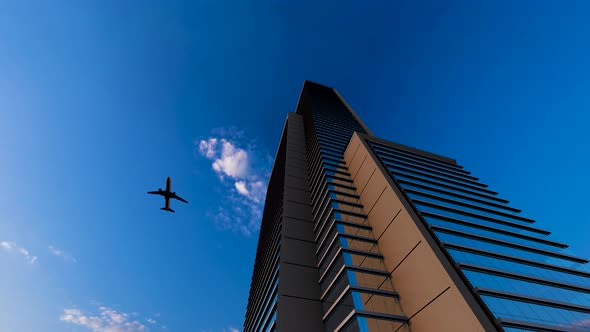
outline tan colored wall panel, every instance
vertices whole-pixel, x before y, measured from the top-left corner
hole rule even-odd
[[[380,251],[385,256],[384,263],[388,271],[393,271],[410,252],[414,247],[424,239],[416,228],[413,221],[406,210],[400,212],[396,218],[390,223],[385,231],[379,239],[378,244]]]
[[[368,155],[365,149],[360,151],[357,151],[352,158],[347,164],[352,180],[356,177],[359,170]]]
[[[352,160],[357,151],[360,146],[361,142],[359,137],[355,135],[353,135],[344,153],[344,159],[347,160]]]
[[[394,289],[399,293],[401,307],[407,317],[411,317],[410,328],[412,332],[484,331],[480,321],[462,295],[435,252],[430,238],[427,239],[418,226],[421,221],[413,219],[412,214],[406,210],[402,202],[406,198],[398,197],[389,180],[389,175],[378,167],[379,161],[373,158],[356,133],[354,134],[345,156],[353,180],[374,236],[378,241],[379,250],[384,257],[385,266],[390,273]],[[352,154],[352,147],[357,145],[357,140],[361,143],[356,152]]]
[[[385,190],[388,185],[386,179],[378,172],[374,172],[370,178],[366,186],[364,191],[359,195],[361,196],[360,203],[364,205],[365,212],[369,213],[373,208],[378,199],[379,199]]]
[[[374,161],[367,155],[364,159],[360,168],[354,177],[352,177],[356,188],[359,193],[363,192],[364,189],[373,173],[376,171],[377,167]],[[360,152],[356,155],[362,155]]]
[[[421,309],[447,288],[451,285],[451,281],[432,251],[423,241],[397,266],[391,275],[394,288],[400,293],[400,302],[406,315],[411,316]]]
[[[458,294],[458,290],[451,288],[445,292],[430,305],[425,308],[410,320],[409,324],[412,332],[430,331],[445,332],[472,332],[485,331],[473,313],[469,310],[465,309],[467,305],[462,297]]]
[[[387,187],[381,195],[368,215],[368,221],[373,229],[373,233],[376,239],[378,239],[397,214],[398,214],[403,207],[400,201],[396,198],[395,194],[391,188]]]

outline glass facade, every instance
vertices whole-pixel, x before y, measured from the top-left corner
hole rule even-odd
[[[458,330],[551,331],[590,331],[590,270],[586,260],[570,252],[567,245],[551,240],[549,231],[536,227],[535,222],[453,160],[375,138],[333,89],[306,81],[295,112],[288,115],[268,186],[243,332],[291,331],[328,332],[368,332],[452,330],[459,325]],[[360,138],[363,155],[375,159],[368,162],[345,152],[355,132],[355,145]],[[388,176],[371,179],[366,174],[379,171]],[[378,199],[375,193],[379,186],[386,187]],[[355,179],[349,172],[347,161],[351,163]],[[429,260],[429,269],[423,269],[425,260]],[[378,242],[372,226],[380,233]],[[367,212],[362,202],[372,206]]]
[[[520,210],[510,207],[506,201],[460,166],[394,145],[368,139],[368,143],[375,155],[381,162],[405,197],[473,288],[506,331],[590,331],[590,276],[586,259],[572,255],[564,244],[558,243],[548,238],[549,232],[535,227],[534,221],[522,215]]]
[[[306,135],[307,162],[310,184],[316,246],[316,252],[320,274],[321,299],[324,312],[323,320],[327,331],[402,331],[407,330],[406,318],[400,307],[397,294],[393,289],[389,275],[386,271],[375,240],[356,190],[343,158],[343,154],[354,132],[366,133],[362,126],[338,97],[332,89],[317,85],[309,87],[307,97],[310,103],[297,111],[303,115]]]
[[[286,140],[287,130],[283,134],[269,183],[257,251],[244,326],[244,332],[256,331],[265,332],[275,331],[276,327],[277,310],[279,279],[281,236],[283,205],[285,158]]]

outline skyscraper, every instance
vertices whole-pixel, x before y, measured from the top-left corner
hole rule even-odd
[[[590,271],[586,265],[589,261],[566,252],[567,245],[548,239],[549,232],[534,226],[534,220],[529,219],[452,159],[374,137],[370,131],[334,89],[306,81],[303,86],[295,113],[288,113],[269,182],[243,332],[265,331],[413,331],[590,331]]]

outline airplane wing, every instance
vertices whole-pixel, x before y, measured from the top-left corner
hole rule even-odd
[[[151,194],[161,195],[161,193],[157,191],[150,191],[146,193]]]
[[[179,200],[183,202],[188,203],[188,201],[187,201],[175,194],[173,195],[175,196],[170,197],[178,200]]]

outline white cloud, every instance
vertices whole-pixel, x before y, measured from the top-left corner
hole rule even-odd
[[[258,230],[260,224],[264,200],[266,193],[266,184],[272,159],[265,153],[260,153],[253,141],[249,142],[245,139],[244,132],[233,128],[216,130],[221,136],[201,140],[196,144],[201,155],[212,161],[212,167],[227,191],[224,201],[218,209],[214,212],[209,211],[208,215],[214,219],[218,225],[225,229],[230,229],[248,235]],[[232,137],[223,137],[224,134]]]
[[[147,327],[137,320],[131,319],[129,314],[123,312],[119,312],[111,308],[105,307],[99,307],[99,312],[93,315],[87,314],[78,309],[64,309],[64,313],[60,316],[60,320],[64,322],[82,326],[93,332],[142,332],[147,331]]]
[[[199,149],[200,153],[210,159],[213,159],[217,153],[217,149],[216,151],[218,140],[215,138],[211,138],[207,140],[202,140],[199,144]]]
[[[237,181],[236,183],[235,181],[235,186],[238,192],[243,195],[246,196],[250,195],[249,194],[249,192],[247,188],[246,187],[246,182],[244,181]]]
[[[151,318],[148,318],[146,321],[151,324],[157,324],[157,321]]]
[[[220,156],[213,162],[212,166],[215,171],[221,175],[226,175],[232,178],[239,178],[244,177],[247,175],[249,163],[249,154],[244,150],[235,146],[235,145],[225,139],[221,139],[222,147]]]
[[[55,247],[51,245],[48,248],[49,252],[55,256],[62,257],[64,260],[76,263],[77,261],[74,257],[62,250],[58,249]]]
[[[38,258],[37,256],[31,255],[29,251],[25,248],[18,246],[15,242],[5,241],[1,241],[0,243],[0,247],[1,247],[7,251],[17,253],[21,255],[25,258],[25,260],[31,264],[35,264],[37,262]]]
[[[231,327],[228,328],[229,332],[239,332],[239,330],[235,328]]]

